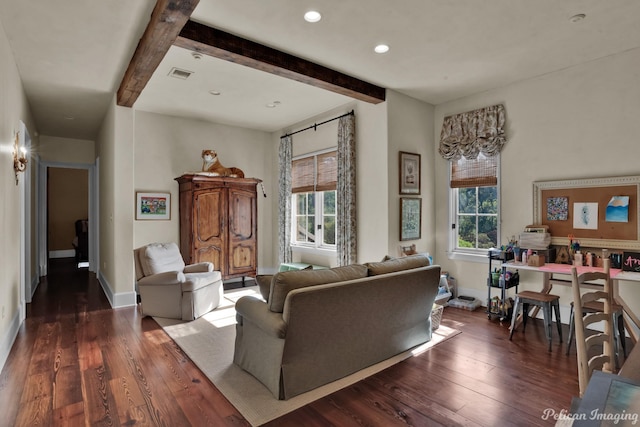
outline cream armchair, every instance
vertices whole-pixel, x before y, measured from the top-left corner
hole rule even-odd
[[[185,265],[178,247],[175,243],[153,243],[134,250],[134,255],[136,275],[136,286],[141,300],[142,314],[146,316],[154,316],[187,320],[193,320],[216,308],[220,303],[223,297],[223,285],[220,271],[214,271],[212,263],[206,262],[189,265]]]

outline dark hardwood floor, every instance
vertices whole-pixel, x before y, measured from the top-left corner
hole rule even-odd
[[[29,308],[27,316],[0,376],[0,426],[88,426],[119,425],[182,426],[239,426],[248,425],[241,415],[222,395],[151,318],[142,318],[136,308],[111,309],[93,273],[75,269],[71,262],[58,260],[51,263],[49,276],[43,279]],[[487,318],[481,310],[473,312],[448,307],[444,312],[442,324],[459,329],[463,332],[430,350],[271,422],[270,426],[421,426],[444,425],[519,426],[554,425],[554,419],[545,415],[569,409],[571,398],[578,393],[575,348],[568,357],[554,334],[553,351],[549,354],[541,322],[531,320],[524,335],[519,329],[511,342],[508,338],[508,325]]]

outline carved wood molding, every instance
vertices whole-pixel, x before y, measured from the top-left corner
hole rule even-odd
[[[117,93],[117,105],[129,107],[133,105],[180,32],[183,26],[189,19],[199,0],[158,0],[151,15],[150,20],[137,46],[133,56],[124,75]]]

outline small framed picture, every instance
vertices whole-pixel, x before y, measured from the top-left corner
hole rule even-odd
[[[171,194],[169,193],[136,192],[136,220],[170,220],[171,207],[170,200]]]
[[[400,241],[411,240],[416,240],[421,238],[421,198],[400,198]]]
[[[416,154],[404,152],[399,152],[399,165],[400,177],[399,190],[400,194],[411,194],[420,195],[420,184],[421,172],[420,168],[421,159],[419,154]]]

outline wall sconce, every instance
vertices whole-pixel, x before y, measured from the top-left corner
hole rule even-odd
[[[25,146],[20,146],[19,141],[19,132],[16,132],[14,144],[13,157],[16,185],[18,185],[19,181],[18,174],[25,171],[27,166],[28,161],[27,156],[27,150]]]

